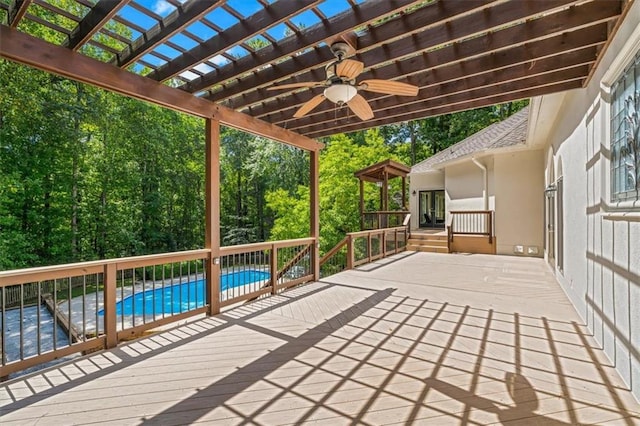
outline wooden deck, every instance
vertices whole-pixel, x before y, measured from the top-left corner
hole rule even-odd
[[[640,425],[640,407],[602,352],[597,347],[542,260],[488,255],[442,255],[426,253],[404,253],[327,279],[169,330],[35,374],[0,386],[0,424],[136,424],[165,425],[199,423],[224,424],[407,424],[464,425],[468,424],[553,425],[581,424]]]

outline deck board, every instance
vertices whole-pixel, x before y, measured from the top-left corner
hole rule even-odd
[[[408,424],[609,424],[640,425],[640,407],[591,336],[542,260],[499,256],[418,253],[398,255],[362,269],[346,272],[229,310],[218,316],[203,319],[36,373],[0,385],[0,424],[139,424],[164,425],[198,423],[227,424]]]

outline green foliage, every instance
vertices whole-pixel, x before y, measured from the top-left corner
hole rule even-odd
[[[0,61],[0,270],[114,257],[201,248],[204,242],[204,120],[120,96],[7,61]],[[304,151],[228,128],[221,130],[221,232],[223,245],[305,237],[309,235],[309,156]],[[503,119],[527,103],[520,102],[343,135],[331,136],[320,156],[320,207],[321,251],[327,251],[343,238],[345,233],[359,230],[359,184],[353,172],[389,158],[408,164],[413,164],[494,122]],[[365,186],[365,210],[379,210],[379,188],[368,182]],[[400,179],[391,180],[391,200],[401,200]],[[90,54],[103,60],[109,59],[97,51]],[[400,208],[397,201],[391,201],[390,209]],[[41,26],[34,26],[28,32],[42,31]],[[59,0],[61,6],[74,6]]]

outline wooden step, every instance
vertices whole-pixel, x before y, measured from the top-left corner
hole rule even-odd
[[[435,234],[421,233],[416,233],[414,232],[410,234],[410,240],[442,240],[446,241],[447,240],[447,236],[446,234],[442,235]]]
[[[407,250],[410,251],[426,252],[439,253],[449,253],[448,247],[444,246],[436,246],[423,244],[419,245],[414,245],[410,244],[408,245],[407,246]]]
[[[446,239],[442,240],[438,239],[434,240],[435,239],[416,239],[410,238],[412,239],[409,239],[407,244],[412,245],[429,245],[433,246],[446,247],[448,246],[447,241]]]

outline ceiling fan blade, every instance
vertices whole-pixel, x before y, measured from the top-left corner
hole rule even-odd
[[[267,87],[267,90],[274,90],[289,89],[296,88],[315,87],[319,87],[324,85],[322,83],[314,82],[302,82],[300,83],[293,83]]]
[[[373,111],[366,100],[360,95],[356,94],[347,104],[354,114],[356,114],[361,120],[365,121],[370,119],[374,117]]]
[[[308,101],[299,108],[293,116],[294,118],[298,118],[302,117],[308,113],[316,107],[325,99],[324,95],[320,94]]]
[[[372,92],[392,95],[409,96],[417,96],[419,88],[417,86],[405,83],[395,81],[375,79],[361,81],[359,88]]]
[[[346,59],[336,64],[336,74],[338,77],[345,78],[349,80],[355,79],[359,75],[361,74],[364,68],[364,64],[359,61],[348,59]]]

